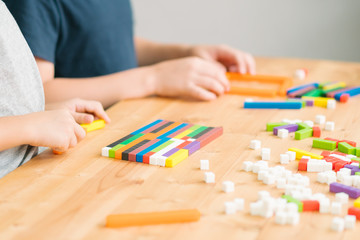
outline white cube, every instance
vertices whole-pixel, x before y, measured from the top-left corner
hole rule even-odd
[[[249,161],[244,161],[242,166],[243,167],[241,168],[247,172],[252,171],[253,165],[253,163]]]
[[[349,200],[349,195],[343,192],[339,192],[341,193],[336,193],[335,196],[335,200],[336,202],[340,202],[342,204],[347,204]]]
[[[317,174],[317,181],[321,183],[325,183],[326,181],[326,176],[327,176],[325,172],[321,172]]]
[[[331,121],[329,121],[325,123],[325,130],[330,131],[334,131],[335,127],[335,123]]]
[[[351,174],[351,169],[347,168],[341,168],[337,173],[337,175],[344,174],[344,176],[350,176]]]
[[[342,183],[345,185],[350,186],[354,185],[353,184],[353,176],[344,176]]]
[[[269,171],[265,170],[260,170],[258,173],[258,177],[256,178],[260,181],[263,181],[266,175],[267,176],[269,173]]]
[[[306,73],[304,69],[297,69],[294,74],[295,79],[300,80],[304,80],[306,77]]]
[[[227,215],[235,214],[237,210],[237,207],[235,202],[225,202],[224,204],[226,216]]]
[[[331,205],[330,204],[330,200],[326,198],[319,200],[319,206],[320,204],[319,211],[321,213],[330,213],[330,209]]]
[[[270,193],[268,191],[262,190],[264,191],[258,191],[258,200],[264,200],[270,198]]]
[[[261,157],[263,161],[267,161],[270,160],[271,149],[269,148],[262,148],[261,151]]]
[[[319,202],[324,199],[328,199],[329,200],[326,196],[325,194],[321,193],[317,193],[313,194],[311,199],[316,200],[320,201]]]
[[[252,172],[254,173],[258,173],[261,169],[262,170],[268,169],[268,163],[265,161],[258,161],[255,163],[254,164],[252,168]]]
[[[261,154],[265,153],[269,153],[270,154],[271,153],[271,149],[269,148],[262,148],[261,150]]]
[[[274,175],[269,174],[265,176],[264,175],[263,183],[269,185],[275,184],[275,181],[276,179]]]
[[[336,100],[334,99],[329,99],[327,102],[327,109],[335,109],[336,107]]]
[[[271,210],[263,210],[260,212],[260,216],[264,217],[265,218],[270,218],[273,216],[274,212]]]
[[[314,126],[314,122],[310,120],[307,120],[303,122],[308,125],[308,126],[312,128]]]
[[[287,213],[286,213],[282,211],[278,211],[277,213],[276,211],[275,217],[275,221],[277,224],[284,225],[286,224],[287,217]]]
[[[255,101],[251,98],[247,98],[243,101],[248,102],[253,102]]]
[[[290,158],[288,154],[280,154],[280,163],[283,164],[289,164]]]
[[[320,124],[324,124],[326,120],[326,117],[323,115],[316,115],[315,119],[315,123]]]
[[[234,202],[236,205],[237,212],[238,211],[243,211],[244,207],[244,199],[242,198],[236,198],[235,197]]]
[[[322,170],[323,168],[321,163],[319,159],[318,161],[309,161],[307,165],[307,172],[322,172]]]
[[[343,218],[338,217],[334,217],[332,221],[331,228],[334,231],[338,232],[342,232],[344,229],[344,227],[345,223]]]
[[[257,140],[251,140],[250,144],[250,148],[256,150],[256,149],[260,149],[261,147],[261,141]]]
[[[297,213],[298,211],[298,205],[292,202],[288,203],[287,203],[285,207],[285,211],[291,213]]]
[[[356,175],[354,176],[353,177],[353,186],[357,188],[360,188],[360,176]]]
[[[336,175],[329,175],[331,174],[327,175],[326,182],[326,184],[330,185],[332,183],[337,181]]]
[[[277,188],[280,189],[284,189],[286,185],[286,179],[284,178],[277,178],[276,180]]]
[[[292,161],[296,160],[296,152],[290,151],[288,151],[285,153],[289,155],[289,160]]]
[[[226,193],[230,192],[234,192],[234,183],[231,181],[223,181],[222,186],[222,190]]]
[[[332,202],[331,207],[331,213],[335,215],[340,215],[342,212],[342,204],[339,202]]]
[[[283,139],[288,137],[289,133],[290,132],[286,129],[279,129],[278,132],[277,136]]]
[[[209,170],[209,160],[200,160],[200,169],[203,170]]]
[[[299,222],[300,218],[300,214],[297,212],[289,212],[287,215],[287,220],[286,222],[291,225],[297,225]]]
[[[332,170],[332,166],[333,166],[331,162],[325,162],[323,165],[323,170],[324,172],[331,171]]]
[[[259,216],[261,212],[262,207],[262,203],[260,202],[252,202],[254,203],[250,203],[250,214],[253,216]]]
[[[215,183],[215,174],[212,172],[205,172],[204,175],[204,179],[206,183]]]
[[[103,147],[102,150],[102,156],[107,157],[109,157],[109,150],[112,148],[108,147]]]
[[[346,215],[344,219],[344,225],[345,229],[353,229],[355,228],[356,216],[352,215]]]
[[[269,161],[270,159],[270,152],[264,152],[263,154],[262,152],[261,159],[264,161]]]

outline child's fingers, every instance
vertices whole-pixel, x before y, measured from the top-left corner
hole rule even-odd
[[[94,101],[88,101],[82,100],[79,105],[78,105],[76,110],[79,112],[82,112],[91,113],[95,115],[97,117],[105,120],[105,122],[110,123],[111,120],[110,119],[103,108],[102,104],[100,102]]]
[[[75,124],[74,130],[75,132],[75,136],[77,140],[77,142],[81,141],[86,135],[86,131],[78,124]]]
[[[255,60],[252,55],[245,53],[244,57],[245,59],[247,69],[247,73],[248,71],[249,73],[254,75],[255,73],[256,75],[256,65]]]
[[[92,114],[84,113],[72,112],[72,115],[77,123],[82,124],[88,124],[93,122],[94,120],[94,116]]]
[[[207,90],[199,86],[194,85],[189,91],[189,95],[195,99],[197,99],[207,101],[213,100],[217,98],[217,97],[214,93]]]
[[[204,76],[200,76],[196,81],[196,85],[197,85],[216,94],[216,95],[220,95],[224,94],[225,90],[224,86],[215,79],[208,77]]]
[[[237,65],[238,65],[238,68],[241,74],[245,74],[247,71],[246,63],[245,59],[243,55],[236,55],[235,57]]]
[[[61,154],[67,150],[67,148],[63,147],[56,147],[54,148],[53,149],[53,153],[56,154],[60,155]]]
[[[204,60],[203,64],[204,64],[201,68],[200,72],[201,74],[209,77],[214,79],[221,84],[226,91],[228,91],[230,87],[230,84],[225,74],[226,69],[223,66],[216,62],[205,62]]]
[[[72,136],[70,140],[69,147],[70,148],[72,148],[76,146],[78,141],[77,142],[77,137],[76,136]]]
[[[237,71],[241,73],[242,74],[248,73],[255,74],[255,61],[253,57],[249,54],[226,46],[227,47],[224,47],[220,48],[218,53],[219,55],[220,62],[224,63],[228,67],[232,65],[236,65],[237,67]]]

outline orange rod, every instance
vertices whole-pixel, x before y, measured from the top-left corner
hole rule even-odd
[[[161,224],[180,223],[198,221],[200,218],[200,212],[196,209],[186,209],[184,210],[180,210],[159,212],[137,213],[121,214],[115,215],[111,215],[107,216],[106,221],[106,227],[113,227],[111,228],[120,227],[136,226],[149,225]]]
[[[281,84],[285,82],[292,81],[291,78],[282,76],[277,76],[261,75],[257,75],[243,74],[227,72],[226,74],[229,80],[248,81],[254,81],[261,82],[274,83]]]
[[[277,93],[277,90],[267,89],[260,89],[248,88],[244,88],[232,86],[230,89],[229,94],[249,95],[255,96],[266,97],[275,97]]]

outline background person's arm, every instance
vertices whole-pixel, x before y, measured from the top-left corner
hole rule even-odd
[[[88,78],[54,78],[54,64],[48,61],[38,58],[36,60],[44,85],[46,103],[68,100],[74,98],[90,99],[100,101],[105,108],[110,106],[118,101],[123,99],[138,98],[154,95],[173,97],[190,97],[194,99],[205,100],[212,100],[229,89],[229,84],[225,74],[225,69],[219,64],[196,57],[191,57],[167,61],[157,64],[116,73],[103,76]]]
[[[105,108],[110,106],[120,100],[134,98],[140,98],[154,94],[154,90],[149,78],[146,73],[147,72],[146,68],[139,68],[103,76],[88,78],[54,78],[54,64],[43,59],[35,58],[43,81],[46,103],[63,101],[75,98],[89,99],[101,102]]]
[[[203,58],[204,60],[216,62],[222,64],[228,71],[239,72],[243,74],[248,73],[255,74],[256,65],[253,56],[250,54],[225,45],[195,45],[173,44],[167,44],[159,43],[136,37],[135,40],[135,47],[139,66],[144,66],[153,64],[168,60],[193,56]]]

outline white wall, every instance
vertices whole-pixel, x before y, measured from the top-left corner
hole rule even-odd
[[[163,42],[227,44],[247,51],[258,56],[292,57],[352,61],[360,61],[360,0],[175,0],[132,0],[135,18],[135,32],[139,36],[154,40]]]

